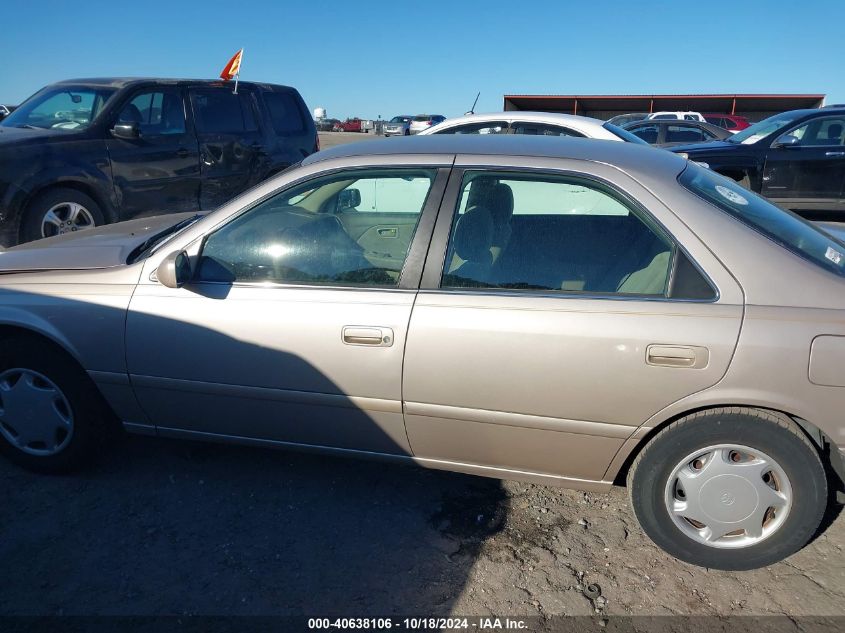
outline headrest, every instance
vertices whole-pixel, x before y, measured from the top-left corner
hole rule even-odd
[[[486,263],[490,261],[491,257],[490,249],[492,245],[493,233],[493,224],[490,211],[484,207],[477,206],[470,209],[458,219],[454,237],[455,253],[463,260],[481,263]]]

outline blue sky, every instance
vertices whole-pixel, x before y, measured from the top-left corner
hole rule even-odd
[[[592,94],[782,92],[826,93],[828,103],[845,102],[845,75],[841,45],[845,20],[845,0],[806,0],[800,4],[783,0],[668,2],[650,0],[525,2],[472,1],[308,2],[269,1],[153,0],[137,3],[94,0],[72,3],[46,0],[5,4],[0,27],[4,66],[0,79],[0,102],[18,102],[49,82],[72,77],[121,75],[214,78],[237,48],[246,48],[241,78],[297,86],[311,109],[324,106],[332,117],[360,116],[370,118],[426,112],[455,116],[467,111],[478,90],[482,92],[476,112],[501,110],[505,93]]]

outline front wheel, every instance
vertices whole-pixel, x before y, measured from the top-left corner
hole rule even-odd
[[[677,558],[699,566],[728,570],[745,570],[766,566],[786,558],[804,546],[818,529],[827,504],[827,479],[818,452],[800,428],[785,415],[760,410],[735,407],[703,411],[679,420],[657,434],[638,456],[628,473],[628,487],[635,514],[647,535],[659,546]]]
[[[59,187],[49,190],[37,196],[27,207],[21,224],[20,241],[25,242],[43,238],[72,233],[105,224],[105,217],[99,205],[89,196],[75,189]]]

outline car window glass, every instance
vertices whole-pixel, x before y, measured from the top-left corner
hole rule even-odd
[[[709,140],[712,136],[706,133],[701,129],[695,126],[687,125],[668,125],[666,129],[666,142],[697,142]]]
[[[202,133],[239,133],[255,128],[254,117],[251,113],[247,93],[234,94],[229,88],[220,90],[202,90],[196,91],[191,95],[196,122],[197,130]]]
[[[845,131],[845,117],[827,117],[812,120],[801,126],[788,132],[780,140],[790,137],[798,139],[797,145],[802,146],[820,146],[843,145],[843,134]]]
[[[649,144],[654,144],[658,142],[659,132],[659,127],[656,125],[645,125],[634,129],[629,130],[629,131]]]
[[[68,87],[47,88],[36,94],[10,113],[0,123],[1,127],[31,127],[68,131],[86,129],[103,109],[104,105],[117,91],[113,88]]]
[[[651,118],[655,120],[676,120],[678,116],[670,114],[666,114],[664,115],[659,115],[652,117]]]
[[[286,135],[300,133],[305,129],[301,111],[297,100],[291,92],[268,92],[263,92],[263,98],[269,112],[273,127],[276,133],[280,135]]]
[[[263,282],[396,287],[436,170],[405,169],[346,172],[296,186],[280,193],[250,209],[210,235],[203,246],[198,273],[198,280],[224,282]]]
[[[539,123],[519,122],[512,123],[513,134],[556,136],[564,136],[583,137],[584,135],[575,131],[564,127],[553,125]]]
[[[448,128],[437,132],[439,134],[501,134],[507,133],[508,127],[507,122],[501,121],[488,122],[467,124]]]
[[[134,96],[121,110],[118,116],[118,123],[137,123],[141,136],[149,136],[179,134],[185,134],[185,115],[181,94],[175,90],[152,90],[142,92]]]
[[[670,241],[626,203],[601,185],[585,180],[548,176],[480,173],[476,172],[465,175],[461,196],[452,229],[441,288],[486,288],[622,294],[665,295],[673,251]]]

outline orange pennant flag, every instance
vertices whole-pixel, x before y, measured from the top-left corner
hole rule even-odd
[[[229,81],[239,74],[243,53],[243,49],[240,49],[228,62],[220,74],[220,78]]]

